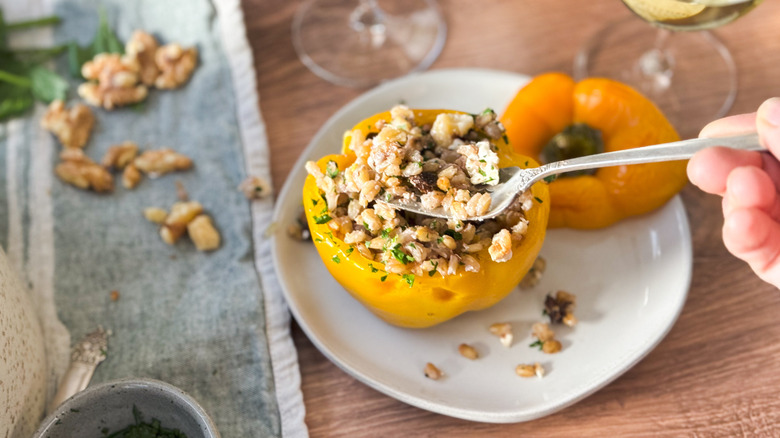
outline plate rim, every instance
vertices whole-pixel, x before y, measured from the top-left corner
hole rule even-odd
[[[672,209],[680,232],[685,236],[680,249],[682,257],[688,261],[685,279],[681,284],[682,290],[674,304],[674,311],[669,314],[662,330],[651,333],[639,344],[643,347],[630,350],[623,354],[618,367],[606,367],[590,380],[589,388],[581,392],[571,391],[567,396],[552,403],[548,402],[539,405],[540,409],[490,412],[443,405],[396,389],[367,372],[359,369],[347,359],[339,358],[325,340],[321,339],[302,316],[299,309],[291,304],[293,300],[287,285],[281,281],[277,240],[281,237],[274,234],[271,239],[272,262],[287,306],[296,321],[317,350],[340,369],[362,383],[384,394],[409,405],[432,412],[466,420],[491,423],[512,423],[529,421],[549,415],[576,403],[605,387],[632,368],[656,348],[674,326],[683,310],[691,285],[693,269],[693,254],[689,220],[679,193],[661,208]],[[514,72],[481,68],[444,68],[425,71],[386,82],[359,95],[340,108],[321,126],[295,162],[277,197],[274,209],[272,223],[278,223],[283,213],[283,201],[295,187],[294,169],[302,168],[311,152],[333,126],[348,112],[386,90],[407,82],[414,82],[421,78],[455,75],[478,75],[522,81],[529,80],[530,76]]]

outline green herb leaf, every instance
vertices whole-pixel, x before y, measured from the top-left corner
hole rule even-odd
[[[332,258],[333,261],[337,264],[339,264],[341,262],[340,258],[336,255],[335,254]]]
[[[381,277],[380,280],[382,282],[383,282],[387,279],[388,275],[385,275]]]
[[[412,274],[403,274],[402,276],[405,281],[406,281],[410,288],[413,286],[415,280],[415,276]]]
[[[550,183],[554,181],[558,178],[558,175],[551,175],[544,178],[543,178],[545,182]]]
[[[403,264],[407,264],[414,261],[414,258],[403,251],[401,244],[396,244],[391,251],[394,257]]]
[[[339,172],[338,165],[335,161],[331,160],[326,164],[326,175],[331,178],[335,178],[338,174]]]
[[[330,217],[327,213],[319,216],[313,216],[313,218],[316,224],[324,224],[332,220],[331,215]]]
[[[535,196],[534,198],[537,202],[541,204],[542,202],[543,204],[543,200],[540,198]]]
[[[94,54],[91,46],[81,48],[74,40],[67,44],[67,54],[69,70],[70,73],[73,78],[83,79],[81,72],[81,66],[94,57]]]
[[[6,83],[0,82],[0,121],[22,114],[32,107],[34,103],[34,99],[30,89],[16,86]]]
[[[375,273],[379,271],[377,268],[376,268],[371,264],[369,264],[369,267],[372,273]]]
[[[540,350],[542,350],[543,342],[540,340],[538,340],[528,346],[531,348],[537,348]]]
[[[445,231],[444,234],[449,236],[453,238],[453,239],[457,241],[462,240],[462,234],[453,230],[449,229]]]
[[[68,87],[68,82],[56,73],[41,66],[36,66],[31,69],[29,75],[32,85],[32,92],[35,97],[40,100],[49,103],[54,100],[65,100],[67,95]]]

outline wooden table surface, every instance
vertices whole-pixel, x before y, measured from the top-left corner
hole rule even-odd
[[[780,299],[780,291],[756,278],[746,265],[728,254],[720,237],[720,199],[703,194],[689,184],[682,194],[691,224],[694,253],[692,286],[684,310],[668,336],[642,361],[611,384],[577,404],[545,418],[518,424],[484,424],[446,417],[403,404],[356,381],[327,360],[294,324],[293,332],[299,356],[307,423],[312,437],[358,436],[621,436],[694,436],[699,437],[780,436]],[[447,44],[432,68],[480,67],[532,74],[553,70],[572,72],[572,59],[580,45],[609,21],[630,15],[618,0],[573,1],[569,0],[440,0],[449,28]],[[338,109],[363,91],[331,85],[307,70],[296,57],[291,40],[291,20],[299,1],[277,0],[244,0],[248,37],[253,47],[261,106],[271,147],[273,182],[278,191],[294,163],[320,126]],[[768,0],[745,17],[717,31],[732,51],[740,72],[739,93],[731,114],[753,111],[766,98],[780,95],[780,1]]]

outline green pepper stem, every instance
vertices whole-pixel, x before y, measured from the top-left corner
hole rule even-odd
[[[0,70],[0,81],[10,83],[22,87],[27,88],[31,88],[32,84],[31,80],[25,77],[17,75]]]
[[[8,23],[5,27],[7,31],[17,30],[42,26],[58,24],[61,20],[61,18],[55,15],[52,16],[44,17],[36,19],[30,20],[21,21],[13,23]]]

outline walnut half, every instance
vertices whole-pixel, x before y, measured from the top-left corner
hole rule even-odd
[[[113,190],[113,178],[109,172],[101,166],[93,162],[90,158],[85,155],[81,149],[73,148],[66,148],[60,155],[62,162],[55,167],[55,173],[63,181],[82,189],[91,189],[97,192],[108,192]]]
[[[55,100],[49,106],[41,121],[41,127],[55,134],[64,147],[69,148],[83,148],[88,140],[95,121],[94,116],[89,108],[85,105],[81,104],[76,104],[66,111],[65,104],[62,100]]]
[[[157,49],[155,56],[155,60],[160,73],[155,82],[156,87],[162,89],[170,89],[179,87],[188,81],[197,63],[198,53],[196,48],[183,49],[179,44],[168,44]]]
[[[139,102],[145,99],[148,93],[147,87],[139,83],[139,64],[134,58],[112,54],[102,53],[95,56],[92,60],[85,63],[82,67],[82,75],[89,81],[78,86],[78,94],[88,103],[94,106],[100,106],[109,110],[114,108]]]

